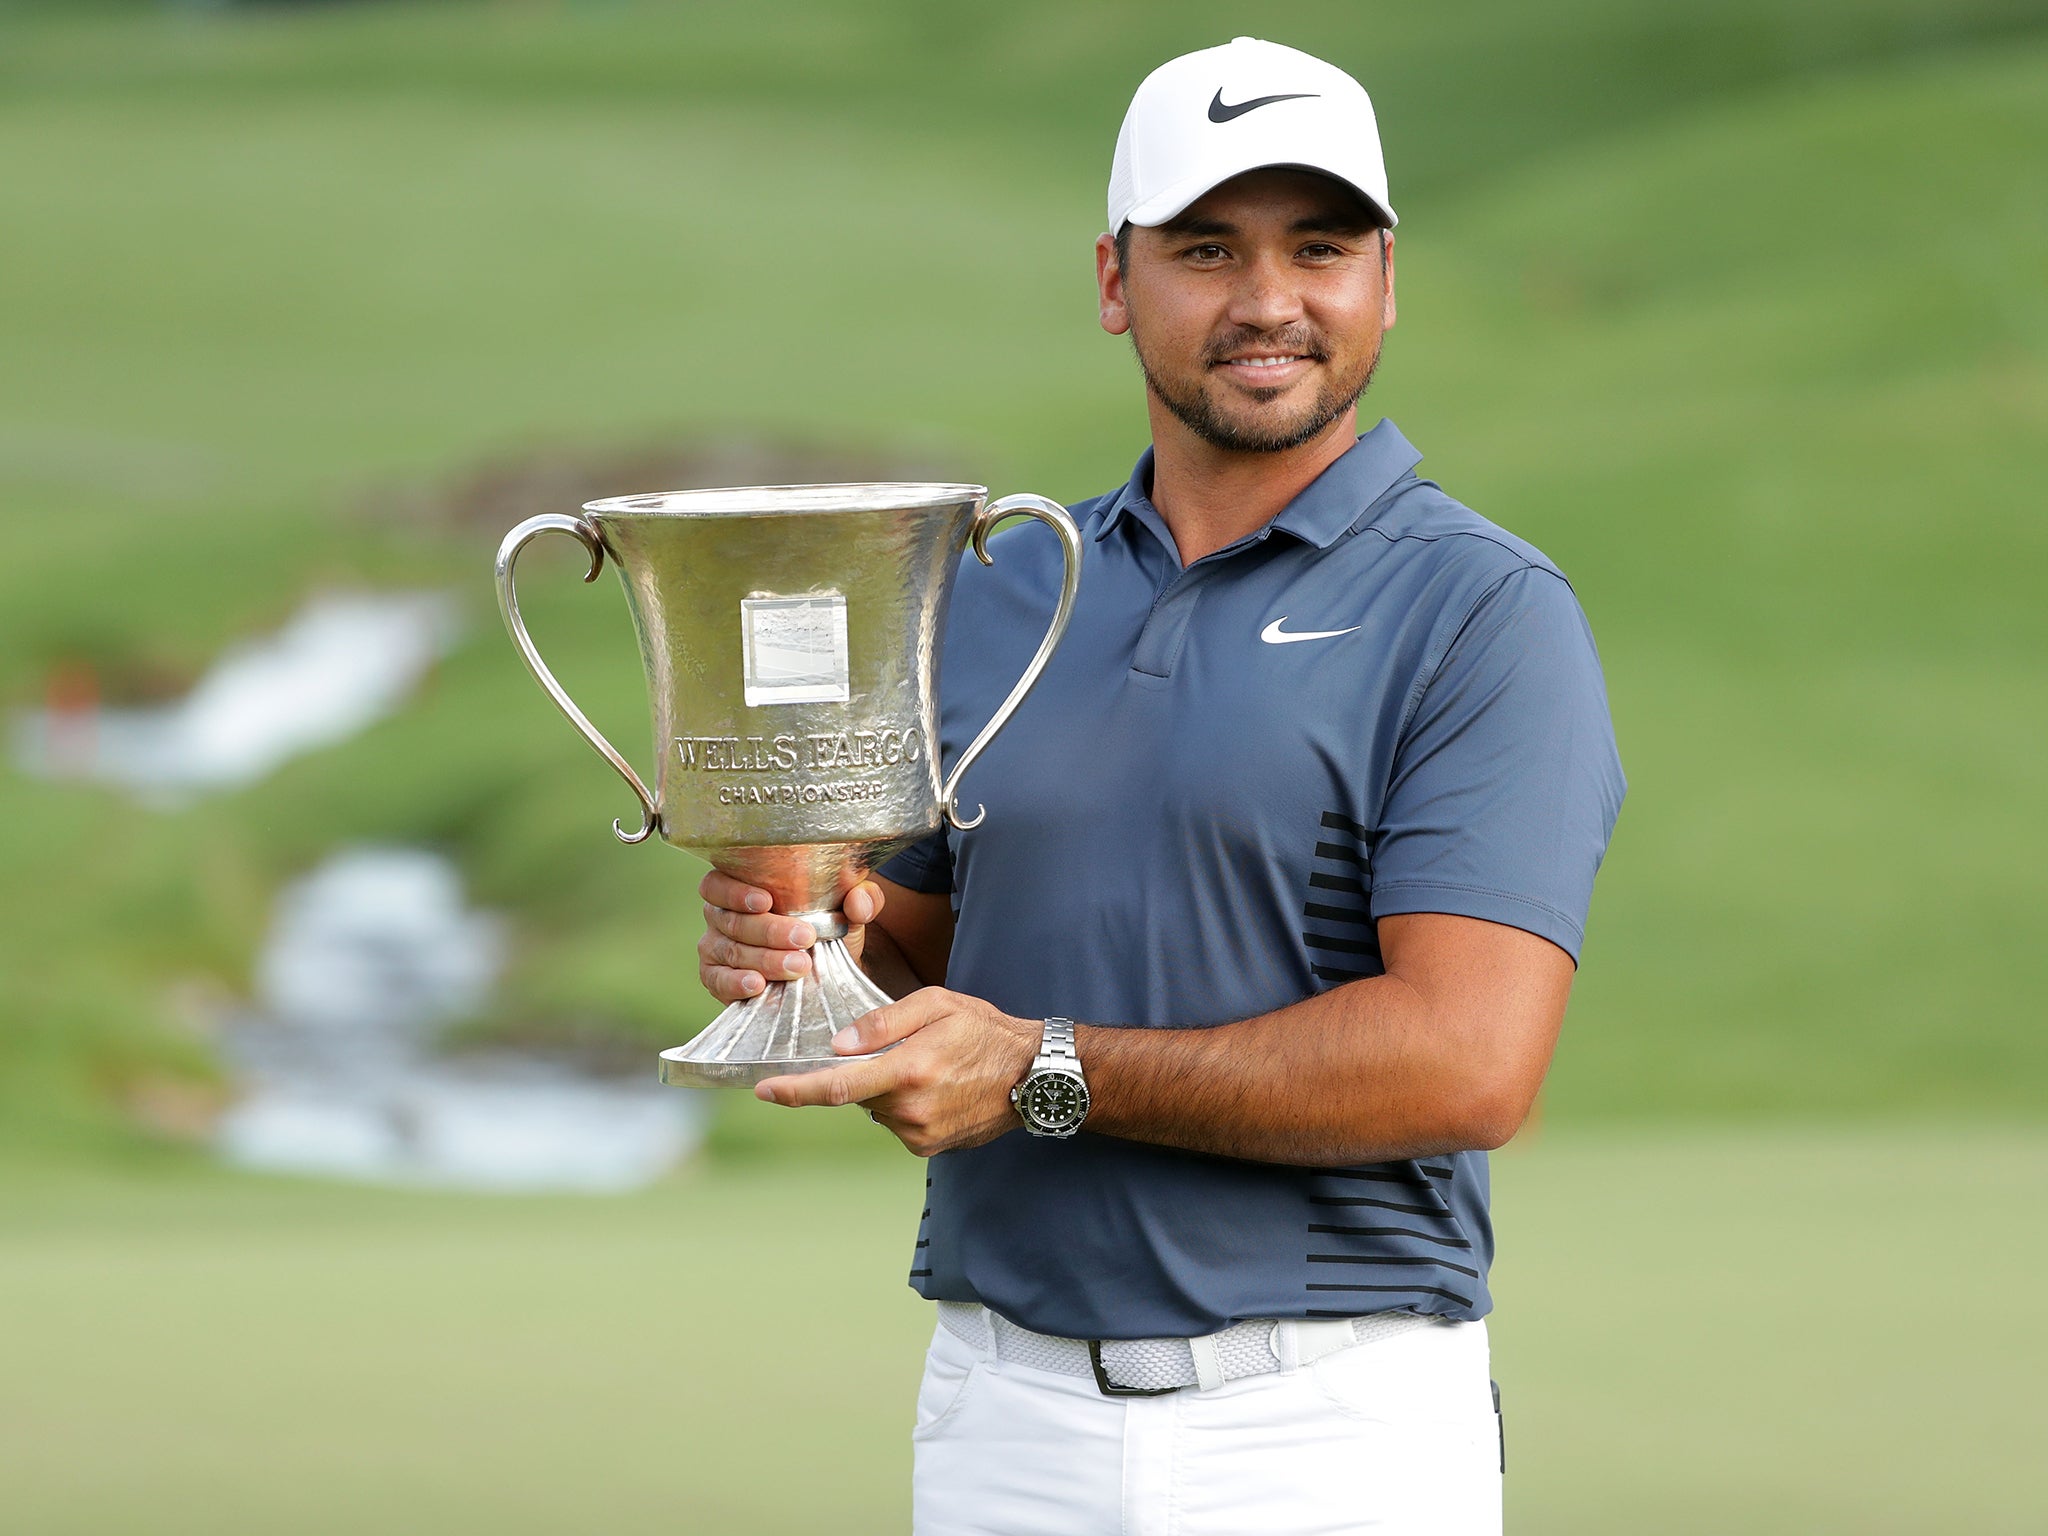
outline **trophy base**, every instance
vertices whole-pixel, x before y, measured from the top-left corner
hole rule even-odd
[[[731,1005],[689,1043],[660,1053],[660,1081],[669,1085],[701,1088],[748,1087],[770,1077],[814,1071],[868,1058],[834,1054],[830,1039],[854,1019],[893,1000],[862,973],[841,939],[828,938],[812,947],[812,975],[768,984],[760,995]]]

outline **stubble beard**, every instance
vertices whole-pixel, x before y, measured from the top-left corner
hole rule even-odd
[[[1233,419],[1221,410],[1204,387],[1210,366],[1226,357],[1266,349],[1273,353],[1296,353],[1327,363],[1327,351],[1313,337],[1298,333],[1238,333],[1210,344],[1202,361],[1203,373],[1185,390],[1159,375],[1148,361],[1134,325],[1130,338],[1149,390],[1185,426],[1201,440],[1229,452],[1276,453],[1297,448],[1315,439],[1359,400],[1368,389],[1379,360],[1380,347],[1376,344],[1352,377],[1327,379],[1311,404],[1290,416],[1247,423]],[[1253,392],[1253,400],[1277,398],[1278,392]]]

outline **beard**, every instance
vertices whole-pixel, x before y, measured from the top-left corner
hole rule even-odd
[[[1190,381],[1171,380],[1156,371],[1146,356],[1134,325],[1131,341],[1149,389],[1183,425],[1205,442],[1230,452],[1273,453],[1288,451],[1314,439],[1364,395],[1376,370],[1380,350],[1377,345],[1349,377],[1327,377],[1313,400],[1286,413],[1241,421],[1226,413],[1205,389],[1208,368],[1232,355],[1249,353],[1298,354],[1323,364],[1328,361],[1327,347],[1307,328],[1291,328],[1272,333],[1237,330],[1212,341],[1202,358],[1202,373]],[[1252,400],[1262,403],[1276,399],[1281,391],[1252,391]]]

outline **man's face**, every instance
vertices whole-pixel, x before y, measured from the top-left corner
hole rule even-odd
[[[1127,261],[1119,262],[1114,241],[1105,234],[1097,246],[1101,324],[1114,335],[1129,332],[1153,397],[1201,440],[1233,452],[1274,452],[1306,444],[1350,412],[1376,367],[1383,333],[1395,320],[1391,235],[1384,250],[1369,211],[1347,187],[1313,172],[1272,169],[1250,172],[1219,185],[1163,227],[1130,227]]]

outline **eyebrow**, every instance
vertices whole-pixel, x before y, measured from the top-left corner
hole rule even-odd
[[[1371,232],[1380,226],[1362,209],[1330,207],[1296,220],[1290,227],[1291,234],[1332,234],[1355,235]],[[1197,217],[1172,219],[1160,226],[1161,232],[1172,238],[1228,237],[1241,233],[1240,227],[1223,220]]]

